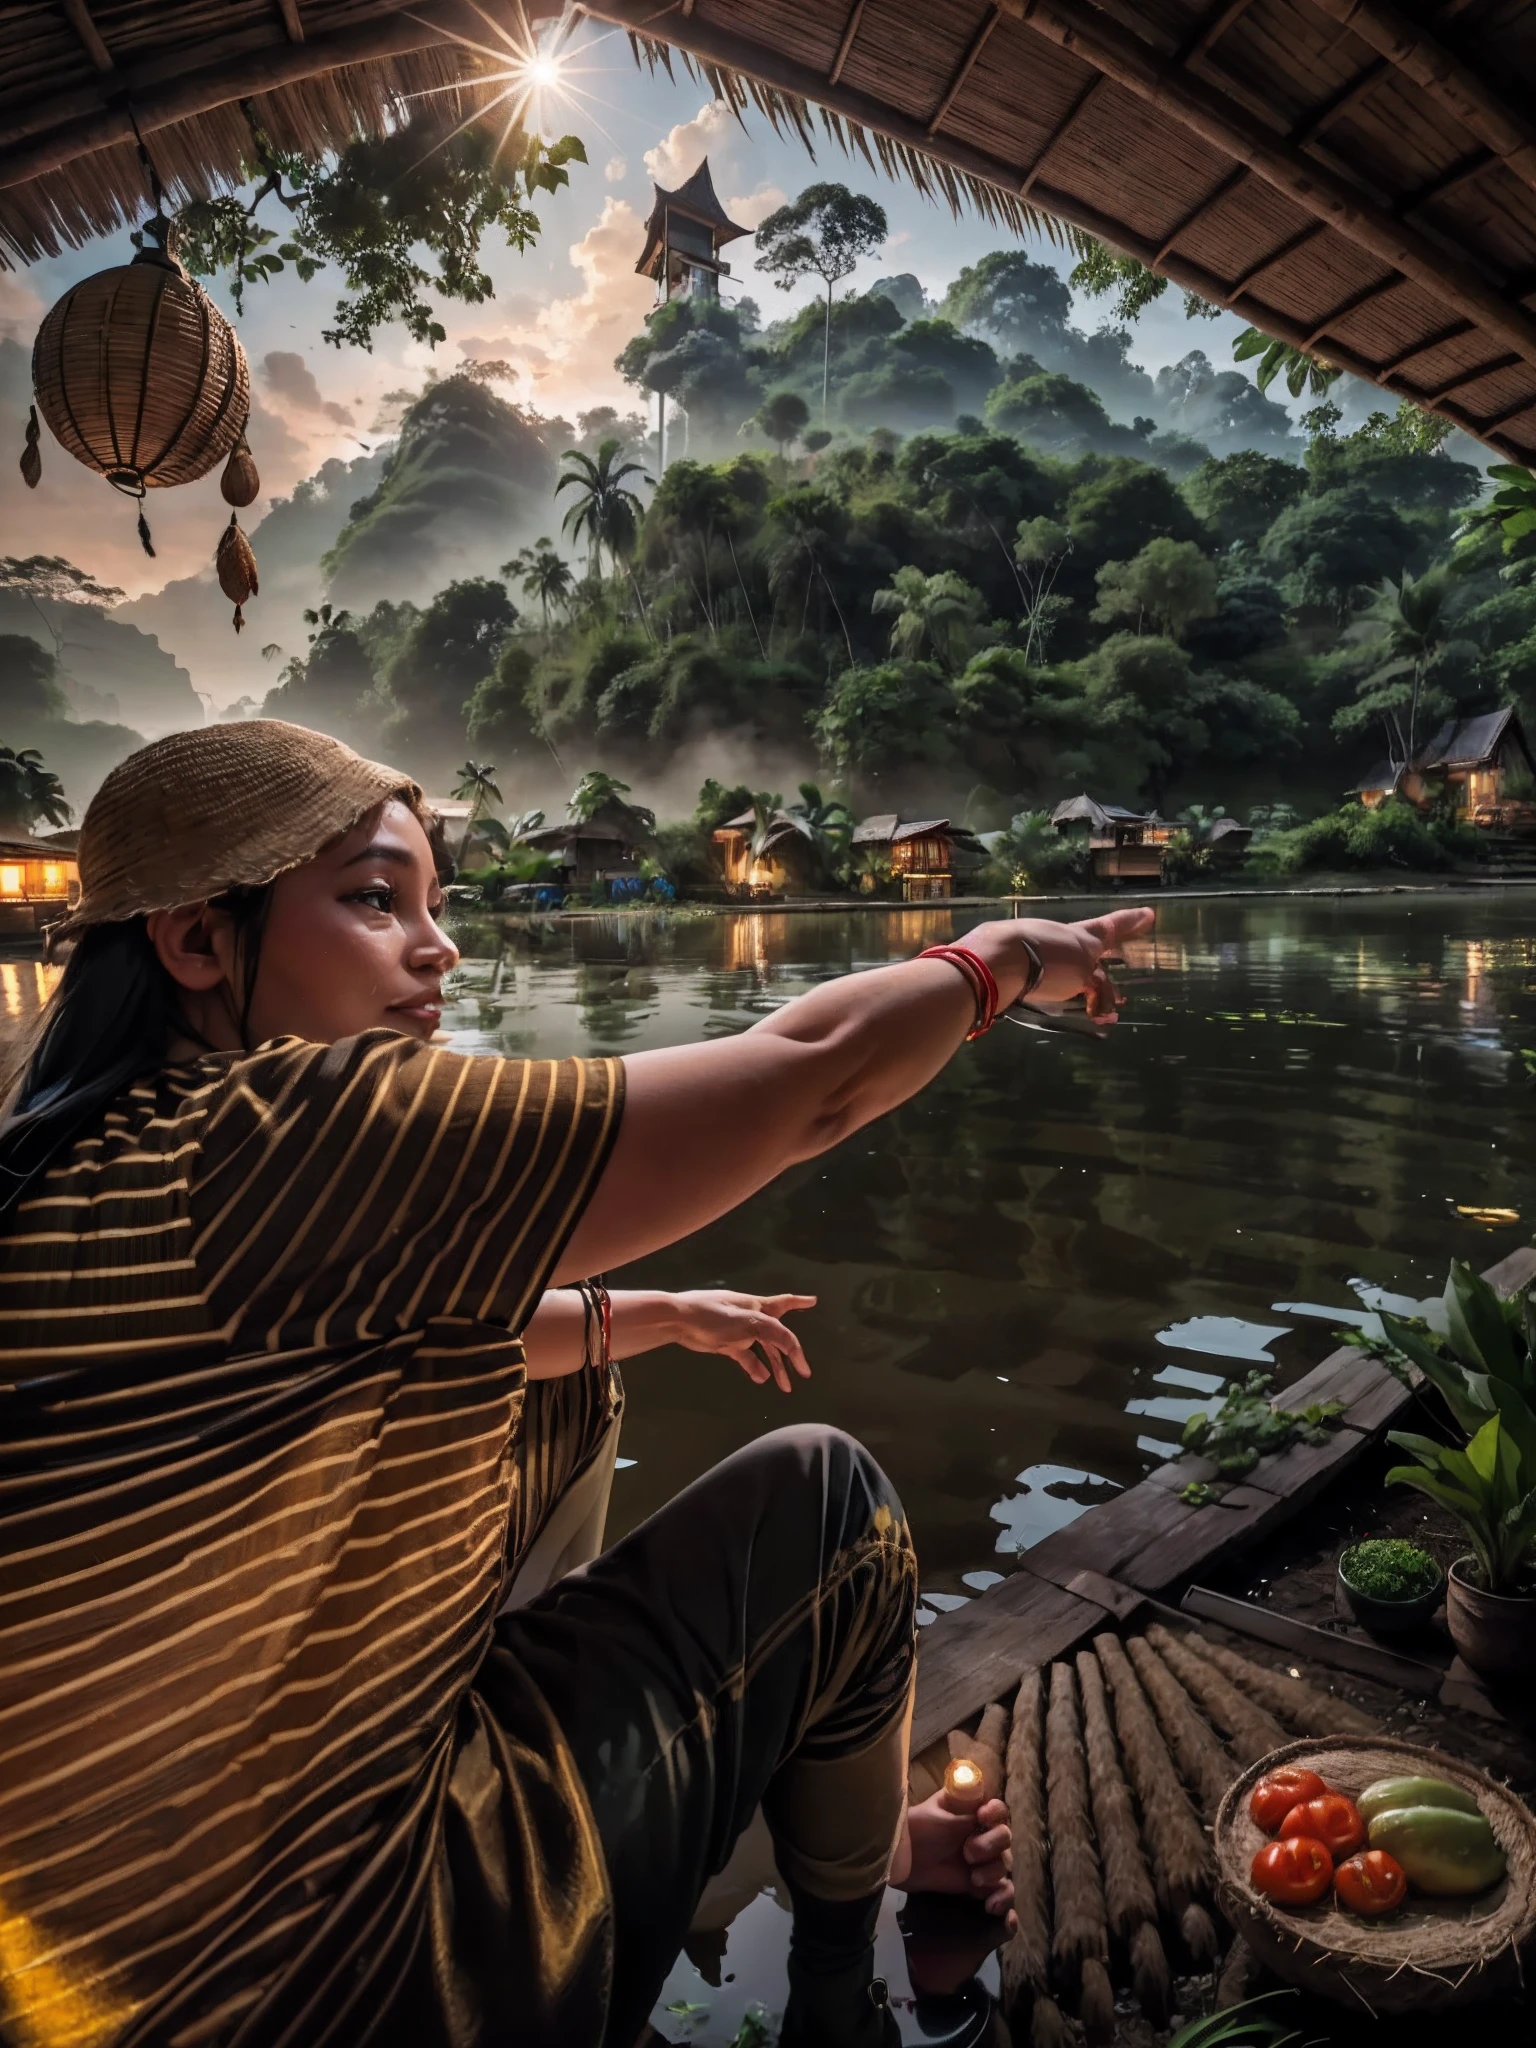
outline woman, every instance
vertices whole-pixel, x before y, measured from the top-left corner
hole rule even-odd
[[[899,1502],[870,1457],[836,1431],[782,1430],[726,1461],[604,1556],[497,1620],[509,1579],[608,1426],[603,1318],[546,1294],[676,1241],[921,1088],[979,1023],[1029,989],[1114,1014],[1103,957],[1151,915],[982,925],[961,949],[825,985],[731,1040],[611,1061],[465,1059],[432,1046],[453,947],[435,922],[441,892],[420,793],[408,779],[303,729],[264,720],[168,737],[117,768],[86,813],[73,953],[0,1132],[0,1401],[0,2025],[24,2045],[492,2043],[631,2048],[709,1877],[760,1804],[795,1908],[785,2040],[847,2048],[888,2038],[872,1985],[871,1934],[884,1882],[967,1892],[1008,1913],[1006,1811],[904,1810],[916,1568]],[[705,1338],[803,1364],[773,1305],[715,1304]]]

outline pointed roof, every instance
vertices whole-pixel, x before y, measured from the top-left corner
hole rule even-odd
[[[726,213],[715,191],[707,156],[684,183],[672,191],[655,184],[652,210],[646,224],[646,244],[635,269],[641,274],[655,275],[666,236],[666,219],[669,212],[682,215],[710,229],[716,251],[727,242],[746,236],[750,230],[732,221]]]
[[[1513,707],[1505,707],[1499,711],[1467,718],[1449,720],[1436,732],[1416,764],[1420,769],[1465,767],[1476,768],[1491,761],[1513,723],[1515,734],[1524,749],[1525,741]]]

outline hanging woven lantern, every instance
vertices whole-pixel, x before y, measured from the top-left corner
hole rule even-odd
[[[249,370],[243,349],[228,321],[174,258],[174,235],[159,218],[149,227],[167,246],[147,246],[129,263],[81,280],[51,309],[39,329],[32,358],[36,406],[60,445],[120,491],[142,501],[148,490],[193,482],[240,448],[236,488],[251,492],[232,501],[247,504],[260,488],[244,437],[250,406]],[[154,552],[142,507],[138,529],[147,553]],[[40,471],[34,446],[27,482]]]

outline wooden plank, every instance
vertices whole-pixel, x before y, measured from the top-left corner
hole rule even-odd
[[[1021,1568],[981,1598],[941,1618],[944,1634],[936,1641],[921,1640],[911,1747],[916,1754],[990,1702],[1008,1692],[1024,1670],[1041,1666],[1072,1647],[1079,1639],[1103,1628],[1111,1616],[1097,1603],[1068,1592]],[[922,1635],[931,1638],[942,1625],[935,1621]]]
[[[1058,1576],[1049,1559],[1037,1563],[1038,1551],[1033,1549],[1027,1555],[1024,1568],[1033,1575],[1046,1578],[1063,1589],[1096,1604],[1122,1622],[1148,1604],[1144,1594],[1120,1581],[1088,1568],[1074,1570],[1068,1567]]]
[[[1249,1545],[1289,1516],[1290,1502],[1245,1483],[1227,1488],[1218,1505],[1186,1509],[1183,1520],[1157,1539],[1139,1546],[1134,1554],[1121,1561],[1118,1575],[1130,1584],[1152,1593],[1196,1572],[1219,1555],[1228,1555]]]
[[[1484,1272],[1483,1277],[1498,1293],[1507,1297],[1530,1285],[1536,1278],[1536,1246],[1521,1246]]]
[[[1068,1577],[1077,1570],[1090,1569],[1111,1577],[1119,1575],[1119,1567],[1150,1543],[1172,1532],[1196,1511],[1177,1500],[1176,1492],[1155,1474],[1100,1506],[1094,1507],[1029,1550],[1025,1558],[1029,1568],[1049,1577]]]
[[[1181,1602],[1182,1615],[1201,1618],[1335,1669],[1343,1670],[1417,1697],[1431,1697],[1440,1691],[1444,1674],[1436,1667],[1388,1650],[1360,1638],[1325,1630],[1201,1586],[1192,1586]]]

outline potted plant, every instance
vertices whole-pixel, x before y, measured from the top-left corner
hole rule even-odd
[[[1391,1635],[1423,1627],[1432,1617],[1445,1591],[1445,1577],[1434,1557],[1410,1542],[1396,1539],[1368,1539],[1348,1547],[1338,1560],[1337,1581],[1341,1604],[1372,1634]]]
[[[1496,1412],[1480,1427],[1463,1450],[1409,1433],[1391,1432],[1388,1440],[1418,1462],[1389,1471],[1388,1482],[1411,1485],[1449,1509],[1463,1525],[1473,1552],[1452,1564],[1447,1585],[1447,1625],[1464,1662],[1475,1672],[1498,1679],[1536,1674],[1536,1587],[1530,1575],[1532,1549],[1536,1542],[1536,1491],[1515,1437]]]

